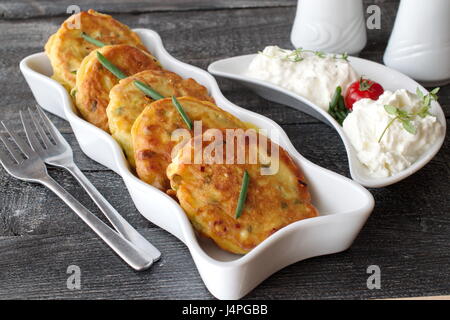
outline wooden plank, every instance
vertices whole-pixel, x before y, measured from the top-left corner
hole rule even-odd
[[[297,0],[235,0],[231,1],[223,0],[181,0],[161,1],[157,0],[139,1],[107,0],[97,1],[93,2],[88,0],[77,0],[76,5],[82,10],[94,9],[98,11],[111,14],[118,13],[130,13],[135,14],[149,12],[196,11],[209,10],[258,8],[285,7],[296,6]],[[59,16],[63,16],[67,14],[67,8],[75,3],[69,0],[57,1],[46,0],[40,1],[25,1],[3,0],[0,6],[0,18],[7,19],[23,19],[40,17]]]
[[[163,252],[161,259],[150,269],[144,272],[136,272],[129,267],[107,247],[104,243],[91,233],[70,234],[62,235],[47,235],[16,237],[2,237],[0,243],[0,299],[59,299],[63,298],[76,299],[97,299],[101,297],[120,299],[147,298],[151,299],[188,298],[194,299],[199,298],[211,297],[201,280],[187,249],[182,243],[166,232],[159,229],[138,230]],[[81,270],[81,290],[68,290],[66,283],[68,277],[66,273],[68,265],[78,265]]]
[[[141,229],[139,230],[163,252],[162,259],[149,271],[138,273],[125,266],[106,246],[91,233],[83,233],[59,235],[28,235],[21,237],[2,237],[0,243],[0,295],[0,299],[29,298],[104,298],[108,299],[141,298],[153,299],[182,298],[198,299],[212,298],[203,285],[186,247],[172,236],[159,229]],[[449,224],[445,212],[439,224],[447,223],[446,230],[436,230],[431,227],[425,228],[419,218],[428,216],[428,212],[422,212],[416,215],[406,215],[402,212],[391,212],[391,218],[386,214],[381,223],[372,223],[382,211],[377,208],[351,249],[339,254],[314,258],[289,266],[269,278],[245,298],[252,299],[356,299],[398,297],[424,294],[441,295],[450,293],[450,276],[447,269],[450,257]],[[73,264],[80,266],[82,273],[82,290],[72,291],[66,289],[66,268]],[[374,264],[381,267],[381,290],[367,290],[367,267]]]
[[[49,190],[40,185],[20,181],[10,176],[1,167],[0,172],[1,197],[0,216],[0,236],[17,236],[43,234],[67,234],[83,232],[90,230],[62,201]],[[84,173],[88,178],[122,216],[136,228],[150,228],[155,227],[143,217],[136,209],[120,176],[108,170],[90,171]],[[106,220],[89,197],[70,174],[60,169],[52,169],[49,174],[90,210],[106,222]]]
[[[384,300],[450,300],[450,296],[446,295],[448,296],[430,296],[414,297],[396,298],[388,298]]]
[[[41,186],[19,181],[9,176],[4,170],[0,168],[0,182],[2,193],[0,235],[54,234],[63,233],[85,232],[89,229],[82,224],[76,215],[48,190]],[[450,190],[450,179],[442,179],[443,175],[450,175],[450,144],[446,142],[441,151],[428,165],[419,172],[396,185],[385,188],[371,190],[375,197],[378,206],[383,211],[376,216],[383,220],[393,215],[393,207],[400,215],[395,215],[395,219],[401,218],[402,214],[408,214],[419,213],[425,210],[430,211],[424,219],[439,220],[447,223],[442,226],[442,233],[450,224],[450,220],[443,215],[450,206],[450,199],[443,197],[442,190]],[[348,166],[344,147],[337,134],[334,130],[323,124],[313,124],[309,125],[283,125],[287,133],[292,139],[294,145],[303,156],[317,164],[338,173],[349,176]],[[80,151],[76,151],[77,162],[91,181],[106,197],[116,209],[124,215],[134,226],[143,228],[152,227],[136,210],[128,193],[124,192],[125,186],[120,176],[110,171],[84,156]],[[65,171],[58,169],[51,169],[50,174],[81,201],[85,205],[94,212],[98,213],[97,209],[73,178]],[[66,135],[71,144],[76,146],[73,135]],[[424,180],[427,187],[426,195],[420,196],[418,192],[423,192]],[[52,207],[51,212],[45,209]]]
[[[160,33],[169,52],[177,58],[205,69],[212,62],[222,58],[255,52],[267,45],[276,43],[284,47],[291,47],[289,35],[294,13],[291,8],[273,8],[269,9],[231,10],[154,13],[149,13],[137,15],[119,14],[118,18],[133,27],[145,27],[154,29]],[[17,66],[23,57],[42,50],[48,36],[56,30],[63,19],[58,17],[44,20],[10,21],[0,21],[1,34],[0,39],[9,45],[0,47],[0,86],[9,94],[4,96],[2,107],[4,118],[8,119],[17,117],[17,110],[34,103],[32,95]],[[218,80],[224,95],[233,102],[239,105],[268,116],[278,123],[318,123],[316,120],[299,112],[262,99],[241,86],[229,80]],[[386,17],[383,21],[381,30],[368,30],[369,39],[367,48],[362,52],[362,56],[380,62],[393,20]],[[441,89],[440,100],[446,116],[450,116],[450,86],[446,86]],[[68,123],[60,122],[60,128],[69,133]]]
[[[74,148],[76,161],[88,177],[122,214],[163,252],[163,258],[151,270],[142,273],[134,272],[120,261],[66,206],[45,188],[16,180],[0,170],[0,299],[29,298],[109,298],[113,299],[130,298],[164,299],[173,298],[212,298],[202,282],[186,247],[171,235],[148,222],[135,209],[120,177],[83,155],[66,121],[51,117]],[[450,259],[450,220],[448,216],[450,180],[450,144],[448,138],[438,155],[418,173],[393,186],[371,190],[376,200],[375,210],[350,250],[339,254],[310,259],[290,266],[272,276],[245,298],[251,299],[339,299],[407,297],[448,295],[450,291],[450,277],[448,270]],[[295,13],[295,1],[218,1],[213,4],[200,1],[165,2],[165,9],[129,1],[122,10],[118,0],[95,2],[99,9],[118,10],[117,18],[133,27],[153,28],[160,33],[169,52],[180,60],[205,68],[216,59],[254,52],[269,44],[290,47],[289,33]],[[21,58],[42,49],[48,35],[55,31],[63,19],[67,2],[33,1],[30,6],[23,2],[7,0],[0,3],[0,40],[8,45],[0,47],[0,85],[3,89],[2,119],[9,119],[20,133],[18,110],[34,104],[33,98],[17,67]],[[223,92],[232,102],[270,117],[282,125],[298,150],[311,161],[349,177],[345,150],[337,134],[333,129],[298,111],[264,100],[232,81],[218,80]],[[382,30],[368,30],[368,43],[361,56],[380,62],[393,22],[398,1],[376,1],[382,8]],[[101,216],[88,197],[67,173],[57,168],[49,172],[89,208]],[[69,264],[78,264],[82,270],[82,291],[71,291],[66,288],[66,269]],[[368,290],[366,268],[373,263],[381,267],[382,285],[381,290]],[[450,117],[450,85],[441,90],[440,100],[446,114]],[[247,6],[246,10],[229,9]]]
[[[300,153],[312,161],[318,164],[344,175],[349,175],[345,149],[340,138],[334,129],[322,123],[299,124],[294,123],[290,124],[280,124],[290,138],[294,145]],[[74,152],[74,159],[78,166],[84,171],[97,172],[110,171],[103,166],[85,156],[81,150],[77,141],[73,133],[65,133],[63,135],[72,147]],[[435,162],[442,166],[439,170],[444,170],[445,174],[450,174],[450,144],[447,138],[440,151],[432,161],[431,163]],[[13,128],[18,128],[16,131],[20,136],[25,137],[18,120],[9,122]],[[52,171],[58,173],[56,169]],[[55,115],[51,117],[57,118]]]
[[[98,11],[111,14],[126,13],[136,14],[156,12],[193,11],[244,9],[261,8],[294,7],[297,5],[297,0],[234,0],[230,1],[224,0],[182,0],[160,1],[156,0],[138,1],[106,0],[101,0],[93,2],[88,0],[79,0],[75,3],[83,10],[94,9]],[[67,0],[54,1],[48,0],[42,0],[38,1],[30,0],[21,1],[11,0],[3,0],[0,6],[0,18],[5,19],[17,19],[21,20],[29,18],[58,16],[62,16],[66,15],[68,6],[73,5],[73,1]],[[375,3],[384,9],[398,6],[398,0],[377,0]],[[364,6],[374,4],[372,0],[364,0]],[[391,12],[384,12],[391,16]]]

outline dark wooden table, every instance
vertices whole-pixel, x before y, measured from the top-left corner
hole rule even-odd
[[[41,186],[18,181],[0,170],[0,299],[29,298],[85,298],[208,299],[213,298],[204,285],[187,249],[179,240],[145,220],[135,208],[119,176],[89,159],[81,152],[68,123],[56,117],[51,118],[74,148],[76,161],[87,176],[124,216],[161,250],[162,258],[150,271],[134,272],[117,257],[55,195]],[[450,196],[450,144],[447,138],[438,155],[418,173],[391,187],[370,190],[376,199],[375,210],[351,248],[345,252],[311,259],[291,265],[270,277],[245,298],[252,299],[349,299],[443,295],[450,294]],[[227,57],[255,52],[270,44],[291,48],[289,36],[296,9],[294,0],[182,1],[124,1],[120,0],[96,1],[78,0],[77,4],[85,11],[95,3],[94,9],[110,13],[131,27],[151,28],[159,32],[168,51],[178,59],[205,69],[213,61]],[[35,101],[18,68],[19,61],[27,55],[42,51],[46,41],[66,17],[66,7],[74,1],[33,1],[3,0],[0,5],[0,57],[1,119],[7,119],[19,128],[19,110],[34,105]],[[344,146],[334,130],[313,118],[290,108],[267,101],[231,81],[218,80],[224,95],[234,103],[272,118],[284,128],[299,151],[312,161],[347,177],[349,173]],[[368,30],[368,44],[360,56],[380,62],[393,24],[398,2],[391,0],[365,1],[365,5],[378,4],[382,10],[381,30]],[[49,173],[89,208],[101,216],[88,197],[66,172],[51,168]],[[368,290],[366,285],[368,265],[378,265],[381,269],[381,289]],[[67,290],[68,265],[78,265],[81,269],[81,290]],[[450,112],[450,86],[441,89],[440,101],[448,118]]]

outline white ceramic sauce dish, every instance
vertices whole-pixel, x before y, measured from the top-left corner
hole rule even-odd
[[[337,121],[324,110],[307,99],[301,96],[269,82],[250,77],[246,73],[249,65],[257,54],[251,54],[219,60],[209,65],[208,71],[214,75],[235,80],[246,86],[265,99],[292,107],[308,114],[324,122],[334,128],[340,136],[346,149],[351,177],[357,182],[366,187],[373,188],[384,187],[399,182],[416,172],[429,162],[436,154],[444,142],[446,130],[446,121],[444,113],[440,105],[436,102],[432,102],[430,113],[436,116],[443,129],[443,133],[416,162],[406,169],[394,175],[384,178],[375,178],[370,175],[368,169],[359,160],[355,149]],[[393,91],[403,88],[415,93],[417,88],[427,93],[429,92],[415,81],[403,74],[380,64],[365,59],[354,57],[348,57],[349,61],[358,74],[381,84],[385,90]]]
[[[372,211],[374,206],[374,199],[369,192],[354,181],[313,164],[298,153],[283,130],[273,121],[265,117],[234,105],[223,96],[213,76],[201,69],[178,61],[167,53],[158,34],[149,29],[135,29],[143,42],[164,67],[186,78],[191,77],[207,88],[219,107],[246,121],[268,130],[269,138],[275,131],[279,138],[279,144],[285,148],[304,172],[308,182],[314,205],[319,209],[320,216],[294,223],[273,234],[246,255],[234,255],[219,248],[211,241],[197,236],[188,219],[178,203],[164,193],[140,180],[130,172],[127,162],[119,145],[110,135],[79,117],[74,110],[74,106],[68,93],[60,84],[50,78],[53,70],[45,53],[38,53],[21,60],[20,68],[38,103],[47,110],[69,121],[75,135],[83,151],[87,156],[113,170],[122,177],[137,208],[143,216],[153,223],[173,234],[188,247],[205,285],[214,296],[220,299],[240,299],[273,273],[288,265],[307,258],[339,252],[347,249],[352,243]]]

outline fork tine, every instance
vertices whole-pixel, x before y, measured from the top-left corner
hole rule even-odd
[[[67,141],[65,139],[53,123],[48,117],[39,105],[36,105],[36,108],[42,120],[46,126],[51,135],[55,141],[56,143],[65,142]]]
[[[33,120],[32,122],[32,117],[31,112],[29,118],[25,116],[23,112],[21,110],[20,112],[20,117],[28,140],[33,150],[38,152],[43,150],[41,149],[43,149],[39,141],[34,132],[33,127],[35,127]]]
[[[19,152],[16,150],[15,149],[12,142],[8,140],[5,133],[0,133],[0,140],[2,141],[6,148],[10,153],[12,158],[16,160],[17,163],[20,163],[23,159]],[[5,157],[6,159],[6,154]]]
[[[15,133],[14,132],[4,121],[1,121],[1,123],[17,145],[22,152],[29,158],[34,155],[35,155],[35,153],[27,143]],[[19,159],[18,162],[20,162]]]
[[[41,117],[36,118],[36,116],[35,116],[30,108],[28,108],[28,111],[31,119],[41,138],[41,140],[44,144],[45,148],[48,148],[52,143],[45,132],[42,126],[39,122],[38,118],[40,118]]]

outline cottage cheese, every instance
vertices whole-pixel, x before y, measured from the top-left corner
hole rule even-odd
[[[353,110],[346,118],[343,123],[343,129],[356,151],[359,159],[368,169],[371,176],[376,177],[387,177],[395,174],[411,166],[436,140],[442,133],[442,127],[435,117],[429,115],[424,118],[417,116],[410,122],[417,129],[415,134],[410,133],[403,128],[401,122],[397,120],[388,128],[380,142],[378,141],[384,129],[395,116],[387,113],[383,106],[388,105],[403,109],[409,113],[418,111],[421,107],[421,100],[419,96],[404,89],[400,89],[394,92],[386,91],[375,101],[370,99],[362,99],[353,104]]]
[[[337,86],[341,86],[344,93],[348,86],[359,78],[349,62],[344,59],[334,57],[330,55],[319,56],[313,53],[305,52],[301,53],[302,60],[297,62],[293,61],[293,51],[282,49],[276,46],[268,46],[252,60],[247,71],[247,75],[262,80],[267,81],[293,92],[307,99],[324,110],[328,110],[329,104]]]

